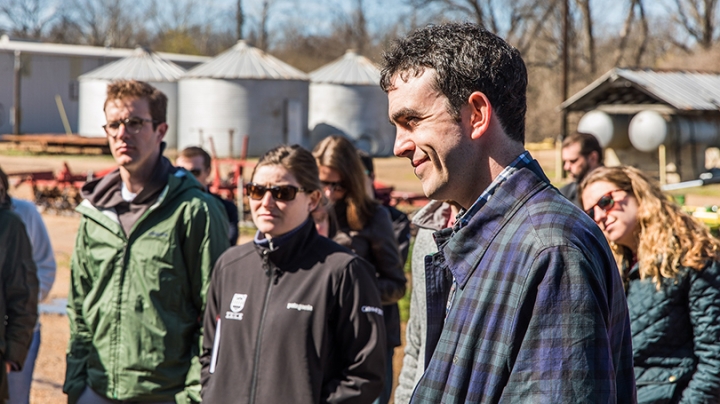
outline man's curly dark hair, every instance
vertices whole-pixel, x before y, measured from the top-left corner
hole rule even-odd
[[[494,34],[475,24],[467,23],[448,23],[440,25],[432,25],[416,30],[406,37],[396,40],[389,51],[385,52],[380,85],[387,92],[393,89],[391,80],[397,75],[404,80],[412,76],[418,77],[427,69],[434,69],[436,73],[435,88],[447,97],[449,102],[448,111],[456,120],[460,120],[460,109],[467,104],[469,96],[476,91],[482,92],[489,100],[497,117],[510,138],[524,143],[527,77],[527,69],[519,51]]]

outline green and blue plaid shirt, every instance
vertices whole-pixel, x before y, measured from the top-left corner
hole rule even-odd
[[[606,240],[599,228],[582,212],[560,195],[549,183],[537,162],[524,153],[491,189],[492,198],[479,199],[461,218],[454,230],[448,229],[436,233],[436,240],[443,248],[436,254],[426,257],[426,276],[428,315],[426,370],[411,399],[416,403],[554,403],[613,402],[632,403],[636,402],[628,312],[621,280]],[[453,278],[458,284],[452,307],[445,320],[446,305]]]

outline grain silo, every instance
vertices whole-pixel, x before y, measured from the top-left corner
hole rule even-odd
[[[209,150],[211,138],[217,157],[237,157],[241,154],[242,137],[249,136],[247,155],[258,156],[275,146],[283,143],[307,145],[308,77],[303,72],[256,48],[250,46],[241,40],[236,45],[209,61],[188,71],[179,82],[179,93],[180,99],[179,148],[198,144]]]
[[[317,70],[311,72],[309,126],[311,133],[310,138],[313,145],[329,135],[342,135],[353,140],[356,146],[376,156],[383,156],[392,154],[394,138],[394,129],[388,122],[388,103],[387,96],[379,86],[380,71],[370,60],[349,49],[344,56]]]
[[[144,48],[137,48],[131,56],[106,65],[79,76],[79,134],[83,136],[96,137],[104,137],[105,133],[102,127],[106,122],[103,109],[107,91],[107,86],[111,81],[123,79],[133,79],[147,82],[161,91],[168,97],[167,116],[168,130],[165,136],[165,140],[168,148],[177,148],[177,126],[178,96],[177,81],[185,71],[177,65],[160,57],[156,54]]]

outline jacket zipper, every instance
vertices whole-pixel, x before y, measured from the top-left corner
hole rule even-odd
[[[128,238],[126,238],[123,253],[123,258],[122,270],[121,270],[118,288],[119,292],[116,302],[117,302],[116,323],[115,328],[116,326],[115,337],[116,335],[114,350],[115,352],[113,360],[117,364],[119,354],[118,353],[120,343],[119,339],[121,338],[120,334],[122,313],[122,300],[124,280],[128,262],[128,252],[130,243]],[[113,375],[112,397],[117,400],[118,373],[116,370]]]
[[[268,250],[262,251],[263,257],[263,266],[268,275],[268,285],[266,291],[260,324],[258,330],[254,356],[253,370],[252,375],[249,402],[250,404],[254,404],[256,394],[260,353],[263,329],[270,297],[274,282],[274,280],[277,275],[270,265],[268,259]]]

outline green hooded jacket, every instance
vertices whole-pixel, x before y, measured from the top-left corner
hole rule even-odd
[[[71,335],[67,355],[66,379],[63,389],[68,395],[68,402],[74,404],[86,386],[111,399],[141,401],[175,401],[179,403],[200,402],[200,365],[198,357],[202,343],[201,323],[211,271],[217,258],[228,248],[227,221],[221,205],[213,196],[203,191],[198,182],[181,169],[169,175],[167,184],[155,202],[141,216],[125,236],[115,210],[98,208],[86,199],[76,210],[82,214],[71,264],[72,272],[68,308]]]

